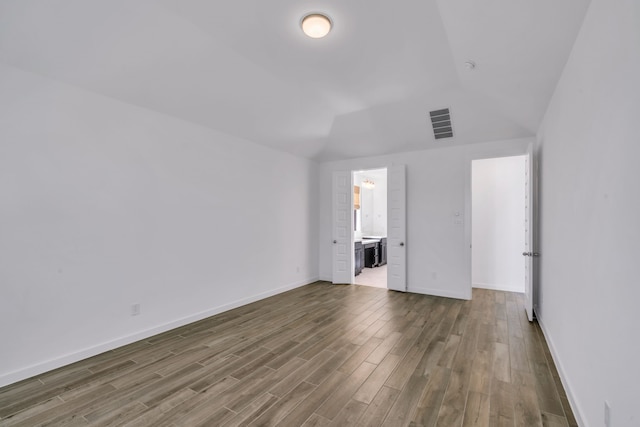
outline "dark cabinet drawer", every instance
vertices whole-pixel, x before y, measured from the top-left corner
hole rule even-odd
[[[379,265],[379,243],[371,243],[364,245],[365,257],[364,266],[370,268],[375,267]]]
[[[359,275],[364,267],[364,248],[361,242],[355,242],[354,247],[354,272],[356,276]]]
[[[380,266],[388,264],[387,263],[387,238],[382,238],[379,245],[379,264]]]

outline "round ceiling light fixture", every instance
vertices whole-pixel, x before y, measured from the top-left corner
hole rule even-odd
[[[326,36],[330,32],[332,25],[331,20],[325,15],[317,13],[307,14],[302,20],[301,23],[302,31],[308,36],[312,38],[321,38]]]

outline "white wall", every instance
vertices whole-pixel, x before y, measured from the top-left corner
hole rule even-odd
[[[362,232],[362,208],[358,209],[357,208],[356,213],[354,227],[355,227],[354,234],[354,239],[361,239],[363,235]],[[362,185],[363,177],[361,172],[356,172],[353,176],[354,186],[360,187],[360,204],[362,204]]]
[[[362,206],[361,210],[362,220],[362,236],[387,236],[387,169],[379,169],[360,172],[353,174],[357,178],[361,187]],[[361,186],[361,182],[367,179],[375,183],[375,188],[366,188]]]
[[[538,136],[541,158],[541,274],[537,313],[581,422],[580,426],[597,427],[604,425],[604,400],[609,401],[612,411],[611,427],[640,426],[640,332],[639,321],[640,283],[637,264],[640,257],[640,166],[640,145],[638,121],[640,117],[640,5],[636,0],[593,0],[561,79],[558,84]]]
[[[373,235],[374,221],[375,212],[374,203],[374,189],[367,188],[361,185],[361,214],[362,236]]]
[[[387,170],[385,169],[377,171],[374,178],[376,186],[373,190],[373,226],[370,234],[374,236],[387,236]]]
[[[320,277],[327,280],[331,278],[331,179],[333,170],[360,170],[386,167],[394,163],[407,164],[407,269],[408,291],[413,292],[467,299],[471,297],[471,280],[470,225],[467,220],[471,207],[471,175],[470,168],[472,159],[525,154],[530,138],[487,143],[381,156],[320,164]]]
[[[264,148],[220,133],[8,67],[0,66],[0,344],[0,386],[181,324],[315,280],[318,275],[317,210],[317,166],[312,162]],[[131,304],[141,304],[141,316],[131,317]]]
[[[522,254],[524,249],[525,195],[525,156],[517,156],[476,160],[472,162],[472,282],[474,287],[516,292],[524,292],[525,263]]]

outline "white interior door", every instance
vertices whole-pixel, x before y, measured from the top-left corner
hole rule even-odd
[[[354,274],[353,267],[353,245],[352,241],[353,219],[353,204],[352,197],[353,187],[351,179],[352,175],[350,171],[335,171],[333,174],[333,235],[332,239],[333,247],[333,263],[332,282],[335,284],[351,284]]]
[[[534,157],[533,143],[529,143],[525,164],[525,246],[523,254],[525,261],[525,308],[529,321],[533,321],[534,315],[533,308],[536,273],[537,262],[535,262],[535,258],[540,255],[536,252],[535,243],[535,234],[537,226],[536,208],[537,198],[537,170]]]
[[[387,282],[387,287],[392,290],[406,292],[407,288],[406,271],[406,174],[405,165],[391,165],[388,169],[388,200],[387,207],[388,229],[387,253],[388,257]]]

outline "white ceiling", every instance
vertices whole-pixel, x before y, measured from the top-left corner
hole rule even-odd
[[[0,62],[49,77],[101,94],[282,150],[322,161],[534,135],[569,54],[590,0],[297,0],[0,0]],[[300,19],[308,12],[325,12],[336,25],[325,39],[308,39],[299,28]],[[434,141],[427,112],[449,106],[454,126],[454,138]],[[470,58],[478,64],[474,71],[467,70],[463,63]]]

